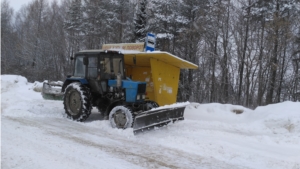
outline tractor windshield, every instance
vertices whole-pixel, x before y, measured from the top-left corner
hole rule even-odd
[[[83,64],[83,60],[84,56],[77,56],[75,62],[75,67],[74,76],[79,77],[85,77],[85,65]]]

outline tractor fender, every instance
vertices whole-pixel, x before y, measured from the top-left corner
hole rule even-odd
[[[110,111],[115,107],[119,105],[123,105],[123,101],[121,100],[117,100],[112,102],[111,102],[109,106],[107,107],[105,112],[105,116],[109,116]]]
[[[88,85],[89,84],[87,80],[83,78],[78,78],[70,77],[72,78],[67,78],[64,82],[62,88],[62,93],[64,93],[67,86],[72,83],[74,82],[78,82],[84,85]]]

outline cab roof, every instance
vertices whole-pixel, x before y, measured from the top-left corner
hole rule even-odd
[[[133,65],[142,66],[150,66],[150,59],[155,59],[169,64],[179,68],[182,69],[197,69],[198,67],[197,65],[188,61],[171,54],[167,52],[158,51],[150,52],[136,52],[124,51],[123,54],[124,54],[125,64],[135,66]],[[134,57],[135,57],[136,63],[135,65],[134,61]]]

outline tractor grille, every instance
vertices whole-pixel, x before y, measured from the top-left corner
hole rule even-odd
[[[138,91],[137,89],[138,93],[146,93],[146,84],[138,84]]]

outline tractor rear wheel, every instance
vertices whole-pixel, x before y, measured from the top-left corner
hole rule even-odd
[[[133,117],[131,109],[127,107],[123,106],[115,106],[111,111],[109,115],[109,120],[113,128],[117,128],[124,129],[131,127],[132,127],[133,121]]]
[[[91,96],[90,89],[87,87],[78,83],[70,83],[66,88],[64,96],[64,105],[65,113],[67,114],[68,118],[79,121],[84,121],[88,118],[91,113],[92,108],[91,101]]]

